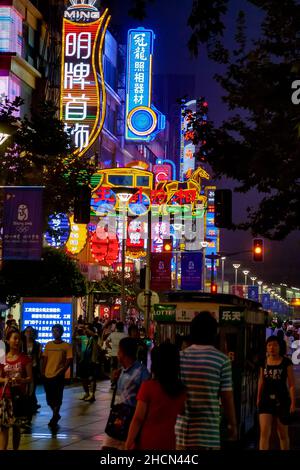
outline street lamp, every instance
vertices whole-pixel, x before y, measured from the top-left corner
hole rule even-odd
[[[259,287],[259,298],[261,298],[262,292],[262,287],[263,281],[259,281],[261,280],[257,281],[257,283]]]
[[[223,294],[224,290],[224,265],[226,258],[227,257],[223,256],[221,258],[221,291]]]
[[[208,245],[208,241],[204,241],[206,240],[202,241],[200,243],[203,250],[203,264],[202,269],[203,287],[203,292],[205,292],[205,288],[206,274],[206,263],[205,250]]]
[[[119,199],[122,216],[122,259],[121,282],[121,319],[124,323],[126,320],[126,308],[125,285],[125,265],[126,243],[126,238],[127,240],[126,231],[127,208],[127,204],[133,194],[135,194],[137,190],[136,188],[118,187],[114,187],[113,191]]]
[[[237,274],[238,270],[241,265],[239,264],[235,264],[237,263],[233,264],[233,268],[235,269],[235,286],[237,286]]]
[[[244,284],[246,287],[247,283],[247,278],[250,271],[248,270],[243,270],[243,273],[245,277],[245,281]]]
[[[257,278],[257,277],[254,276],[250,277],[250,278],[252,282],[252,284],[253,286],[255,282]]]

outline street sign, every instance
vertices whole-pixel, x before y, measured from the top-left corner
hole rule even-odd
[[[139,293],[137,297],[137,304],[140,310],[145,311],[146,309],[146,298],[145,291],[143,291]],[[150,301],[151,309],[153,309],[154,305],[159,303],[159,296],[156,292],[152,291],[151,290],[151,294]]]

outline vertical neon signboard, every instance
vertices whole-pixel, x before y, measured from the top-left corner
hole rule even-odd
[[[180,181],[183,181],[189,177],[189,173],[193,172],[195,169],[195,163],[196,163],[194,154],[196,149],[194,143],[193,145],[192,140],[193,134],[188,131],[192,131],[192,127],[190,122],[193,116],[196,111],[196,99],[182,105],[181,110],[181,123],[180,146]],[[191,109],[191,113],[186,114],[187,109]]]
[[[128,30],[127,59],[126,101],[126,123],[125,136],[126,140],[141,141],[150,141],[154,139],[157,133],[165,128],[165,116],[160,113],[152,104],[152,64],[154,40],[155,36],[152,30],[141,28]]]
[[[215,191],[216,187],[212,186],[207,186],[209,187],[205,187],[205,191],[207,198],[207,206],[205,236],[206,240],[208,240],[208,245],[205,250],[206,255],[216,254],[219,250],[219,229],[215,226],[214,221],[215,207],[214,203],[215,197]],[[211,269],[211,260],[206,258],[205,262],[208,269]],[[215,266],[219,266],[219,261],[216,259]]]
[[[106,95],[102,59],[104,40],[110,18],[107,8],[100,17],[100,11],[95,7],[96,0],[70,0],[70,4],[64,12],[62,41],[61,90],[60,117],[65,123],[65,131],[70,133],[73,137],[76,148],[75,155],[82,156],[92,146],[102,129],[105,117],[106,103]]]

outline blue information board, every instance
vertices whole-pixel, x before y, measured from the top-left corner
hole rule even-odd
[[[53,340],[52,331],[53,324],[61,324],[65,330],[62,339],[70,344],[72,340],[72,329],[73,313],[72,302],[28,302],[24,301],[22,305],[22,317],[21,327],[23,331],[27,326],[31,326],[38,331],[38,341],[42,344],[43,348],[47,342]]]

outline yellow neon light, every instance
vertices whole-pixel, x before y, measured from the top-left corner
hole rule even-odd
[[[81,252],[85,246],[87,241],[87,225],[85,224],[78,224],[74,223],[74,217],[73,215],[69,217],[70,227],[70,233],[69,237],[65,246],[67,251],[72,254],[77,254]]]
[[[146,136],[154,131],[157,126],[157,118],[156,114],[151,108],[144,106],[138,106],[140,107],[133,108],[129,113],[127,117],[127,124],[129,129],[135,134],[139,136]],[[137,131],[132,125],[131,121],[133,114],[141,110],[144,110],[150,113],[153,119],[153,123],[149,130],[143,131]]]

